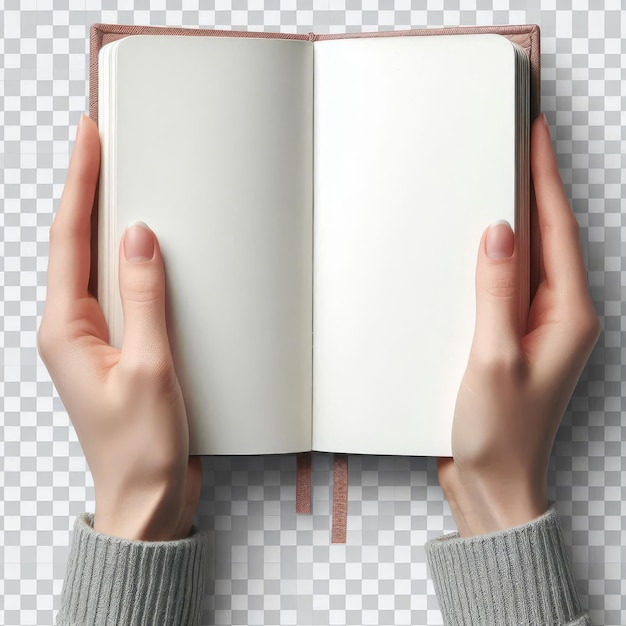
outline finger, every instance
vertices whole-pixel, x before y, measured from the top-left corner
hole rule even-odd
[[[568,298],[587,297],[586,275],[580,245],[578,225],[564,191],[552,145],[548,126],[545,115],[541,115],[533,125],[531,133],[531,165],[537,204],[539,226],[542,246],[541,255],[545,278],[549,285]]]
[[[541,254],[541,238],[538,221],[536,197],[534,190],[534,185],[531,184],[530,211],[530,283],[530,301],[532,301],[537,291],[539,285],[545,278],[545,274]]]
[[[90,267],[90,219],[98,178],[100,163],[100,145],[98,132],[95,122],[83,115],[79,123],[75,143],[59,208],[50,231],[50,247],[48,273],[47,302],[54,307],[58,305],[69,306],[78,299],[87,296]]]
[[[126,229],[120,245],[119,274],[120,293],[124,316],[124,332],[123,336],[121,362],[138,361],[144,364],[151,363],[157,365],[170,361],[170,351],[165,319],[165,280],[163,264],[159,246],[155,235],[145,224],[135,223]]]
[[[484,356],[502,353],[507,345],[514,348],[518,345],[519,329],[519,289],[516,258],[514,253],[515,243],[514,233],[507,222],[498,222],[490,226],[483,235],[480,244],[476,272],[476,323],[472,351],[478,350]]]

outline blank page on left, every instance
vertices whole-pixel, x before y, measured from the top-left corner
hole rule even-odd
[[[99,115],[103,148],[100,198],[99,259],[100,300],[110,327],[112,343],[120,345],[123,333],[123,319],[117,283],[117,251],[124,228],[135,219],[146,222],[158,236],[166,265],[169,333],[190,423],[191,454],[258,454],[300,451],[311,448],[312,316],[312,128],[313,51],[310,42],[282,40],[160,36],[128,37],[103,48],[100,55]]]

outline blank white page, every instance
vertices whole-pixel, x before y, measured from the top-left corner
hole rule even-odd
[[[515,56],[512,44],[498,35],[443,37],[395,37],[315,42],[314,225],[314,450],[378,454],[449,455],[451,426],[458,387],[466,365],[474,324],[474,276],[480,234],[490,223],[501,218],[515,224]]]
[[[166,266],[171,340],[190,422],[191,453],[211,454],[256,454],[300,451],[311,448],[312,216],[312,47],[310,42],[206,37],[143,36],[123,39],[107,51],[112,79],[101,106],[108,107],[110,131],[104,153],[102,180],[108,181],[114,222],[109,247],[109,276],[117,275],[117,248],[124,229],[130,221],[144,220],[158,235]],[[116,279],[105,299],[113,343],[120,344],[124,328]]]

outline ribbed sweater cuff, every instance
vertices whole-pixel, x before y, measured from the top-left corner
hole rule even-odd
[[[580,626],[592,624],[582,611],[564,544],[559,519],[555,510],[551,509],[545,514],[529,523],[497,533],[462,539],[456,533],[433,540],[426,545],[427,557],[445,624],[451,626],[479,625],[484,626],[532,625],[553,626],[557,625]]]
[[[189,538],[168,542],[147,542],[126,540],[102,534],[93,530],[93,515],[85,514],[76,519],[57,622],[58,626],[151,625],[168,625],[197,624],[200,619],[204,589],[206,565],[208,554],[208,535],[193,527]]]

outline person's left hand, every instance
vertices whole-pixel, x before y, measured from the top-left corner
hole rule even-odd
[[[125,325],[122,350],[109,346],[107,326],[98,303],[88,292],[90,269],[90,217],[100,168],[100,147],[98,131],[94,122],[84,115],[79,124],[76,140],[58,213],[51,228],[47,299],[38,337],[39,350],[73,423],[93,476],[96,501],[94,530],[125,538],[151,541],[180,539],[188,535],[200,495],[201,469],[199,457],[189,457],[189,440],[187,418],[183,398],[174,368],[166,329],[164,295],[165,285],[163,264],[157,239],[150,229],[142,225],[132,225],[124,234],[120,247],[119,278]]]

